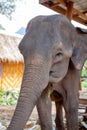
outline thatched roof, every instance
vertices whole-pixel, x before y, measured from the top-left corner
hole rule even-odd
[[[18,48],[18,46],[20,42],[20,40],[23,38],[21,36],[15,35],[14,36],[12,35],[7,34],[0,31],[0,62],[7,62],[5,61],[12,62],[23,62],[23,57],[20,52]]]

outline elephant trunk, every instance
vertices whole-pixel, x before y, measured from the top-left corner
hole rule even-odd
[[[45,69],[42,68],[44,67],[40,67],[29,65],[30,66],[26,66],[24,72],[23,81],[21,87],[20,93],[17,106],[15,111],[11,122],[7,130],[23,130],[24,127],[33,109],[37,102],[39,97],[40,97],[41,93],[46,86],[47,86],[48,82],[48,76],[47,78],[45,72],[47,73]]]

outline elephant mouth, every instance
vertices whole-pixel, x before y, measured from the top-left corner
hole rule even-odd
[[[63,77],[57,75],[56,72],[52,71],[50,71],[49,80],[51,82],[57,83],[62,80]]]

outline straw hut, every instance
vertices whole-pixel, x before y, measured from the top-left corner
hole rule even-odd
[[[19,88],[21,86],[21,82],[23,73],[23,57],[20,52],[18,48],[18,43],[19,45],[20,41],[22,38],[21,36],[15,35],[14,36],[4,33],[0,32],[0,89],[6,90],[12,88]]]

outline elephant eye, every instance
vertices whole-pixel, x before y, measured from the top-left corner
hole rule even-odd
[[[62,51],[58,51],[56,54],[54,59],[54,63],[60,62],[63,58],[63,54]]]
[[[63,55],[62,52],[59,52],[55,55],[58,56],[62,56]]]
[[[63,51],[61,50],[57,50],[53,58],[53,63],[55,63],[60,62],[63,58]]]

